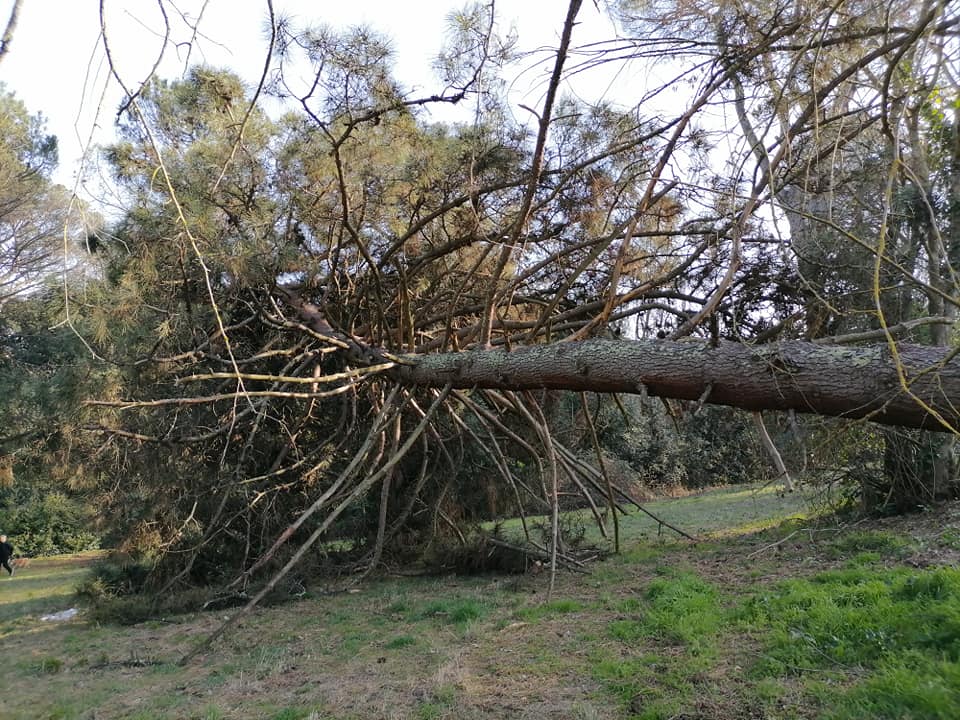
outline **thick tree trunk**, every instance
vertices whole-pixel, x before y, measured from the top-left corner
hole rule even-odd
[[[791,341],[759,346],[722,341],[717,347],[697,341],[638,341],[590,340],[524,347],[516,350],[486,350],[430,355],[408,355],[391,371],[393,379],[408,385],[442,387],[449,383],[456,388],[545,389],[646,394],[670,398],[696,400],[754,410],[786,410],[852,418],[866,418],[883,424],[949,431],[923,404],[932,409],[954,428],[960,426],[960,360],[952,359],[948,348],[908,345],[898,345],[899,358],[913,394],[904,392],[898,380],[897,367],[887,346],[843,347]]]

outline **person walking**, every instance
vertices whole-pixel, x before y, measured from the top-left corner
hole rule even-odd
[[[11,561],[13,554],[13,547],[7,540],[7,536],[4,534],[0,534],[0,565],[6,569],[11,577],[15,573]]]

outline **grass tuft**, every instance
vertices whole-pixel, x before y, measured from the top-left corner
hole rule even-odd
[[[393,638],[385,644],[385,648],[393,650],[400,649],[414,645],[417,643],[416,638],[408,635],[402,635]]]
[[[848,532],[830,545],[830,554],[833,558],[851,556],[864,553],[872,553],[885,558],[901,559],[910,553],[911,543],[901,536],[888,532],[876,530]]]
[[[489,608],[484,602],[471,598],[460,598],[458,599],[440,599],[429,602],[416,616],[420,619],[439,619],[448,624],[465,625],[471,621],[481,618]]]
[[[840,700],[837,707],[826,716],[831,720],[856,720],[862,718],[873,718],[879,720],[899,720],[907,718],[930,720],[954,720],[960,716],[960,665],[954,662],[932,660],[927,657],[910,654],[898,660],[892,660],[883,666],[876,675],[864,681]]]

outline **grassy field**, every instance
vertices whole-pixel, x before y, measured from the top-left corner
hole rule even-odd
[[[224,612],[191,614],[128,627],[98,626],[80,618],[62,623],[43,622],[40,615],[72,606],[69,588],[82,577],[88,558],[38,560],[9,580],[0,578],[0,645],[4,649],[6,690],[0,708],[2,718],[195,718],[199,719],[452,718],[663,718],[691,720],[750,718],[958,718],[960,705],[960,505],[897,520],[842,526],[832,520],[815,522],[801,495],[781,497],[771,490],[731,489],[649,504],[652,511],[704,539],[695,545],[664,531],[646,516],[632,515],[623,523],[624,553],[593,565],[587,573],[561,574],[553,601],[545,604],[546,575],[392,578],[368,582],[355,593],[328,594],[312,586],[304,599],[257,611],[209,653],[183,669],[175,661],[224,618]]]

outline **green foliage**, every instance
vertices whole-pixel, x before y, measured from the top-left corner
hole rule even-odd
[[[0,307],[15,297],[22,297],[43,287],[51,273],[68,266],[68,259],[57,252],[58,236],[62,237],[65,230],[67,194],[49,182],[49,174],[57,164],[57,140],[45,132],[45,121],[41,115],[31,115],[23,104],[0,83]],[[67,225],[66,232],[74,236],[73,228]]]
[[[751,483],[776,474],[771,469],[771,461],[764,453],[748,413],[736,409],[718,406],[709,406],[685,420],[681,427],[686,441],[683,459],[686,470],[685,488],[701,488],[715,485]]]
[[[208,588],[191,588],[182,590],[159,597],[142,593],[125,596],[114,596],[96,584],[84,583],[77,590],[78,596],[88,603],[85,614],[90,621],[106,625],[133,625],[160,618],[168,618],[199,611],[212,594]]]
[[[55,657],[45,657],[37,661],[36,668],[37,673],[41,675],[49,675],[59,673],[63,668],[64,664],[62,659]]]
[[[64,553],[96,547],[100,537],[81,489],[89,478],[82,466],[84,439],[74,437],[80,402],[89,383],[96,383],[89,356],[74,332],[62,323],[63,300],[50,287],[55,282],[61,287],[73,281],[72,270],[81,267],[80,248],[69,247],[83,230],[68,214],[70,199],[67,192],[51,183],[48,176],[57,163],[57,139],[46,134],[43,116],[31,116],[21,102],[0,85],[0,309],[0,468],[0,529],[10,536],[18,553],[25,555]],[[80,451],[68,458],[69,450]]]
[[[99,548],[100,536],[97,531],[92,508],[81,500],[53,490],[19,483],[12,488],[0,489],[0,527],[10,538],[18,555],[32,557],[36,556],[72,553]]]
[[[723,407],[705,407],[695,414],[686,414],[680,404],[671,405],[670,413],[659,401],[650,400],[644,408],[637,400],[627,400],[629,415],[625,418],[609,401],[601,415],[598,430],[602,443],[614,456],[627,463],[634,472],[640,485],[649,488],[667,488],[676,487],[696,489],[714,485],[753,483],[768,474],[769,461],[764,455],[748,415],[741,411]]]
[[[151,568],[149,563],[118,554],[106,556],[92,567],[90,580],[79,591],[79,595],[94,599],[104,596],[112,596],[117,597],[137,594],[143,590]]]
[[[124,549],[153,558],[153,590],[175,575],[196,584],[229,582],[282,538],[290,542],[270,562],[280,566],[343,497],[351,500],[330,528],[319,564],[334,559],[404,563],[428,545],[444,556],[443,535],[458,536],[470,522],[546,510],[542,443],[527,443],[533,415],[524,415],[526,400],[465,391],[433,417],[425,438],[384,479],[382,495],[358,480],[395,451],[420,418],[428,389],[402,388],[396,424],[363,442],[395,381],[380,361],[397,353],[455,350],[461,346],[548,342],[571,333],[600,334],[635,320],[636,335],[684,322],[696,307],[715,308],[713,334],[748,341],[775,318],[811,337],[866,322],[869,253],[816,222],[791,228],[799,257],[786,262],[744,211],[739,177],[713,177],[709,134],[686,116],[675,138],[659,114],[562,96],[552,108],[548,143],[536,159],[530,127],[511,118],[497,70],[512,57],[511,42],[496,37],[492,6],[478,5],[452,14],[450,40],[437,65],[455,93],[432,101],[469,99],[475,114],[470,123],[435,125],[393,75],[390,42],[369,28],[296,27],[288,17],[278,20],[271,91],[303,100],[296,112],[273,120],[231,71],[194,65],[177,81],[153,76],[119,120],[118,139],[104,152],[125,210],[95,248],[103,268],[92,274],[71,324],[112,367],[75,375],[76,391],[63,393],[39,371],[22,386],[32,393],[2,418],[12,427],[34,419],[58,426],[36,438],[57,438],[61,467],[92,457],[97,467],[61,475],[100,490],[101,508]],[[576,394],[547,392],[537,395],[552,433],[577,455],[559,459],[563,476],[594,451],[587,428],[595,420],[605,455],[630,486],[699,488],[771,475],[748,418],[735,411],[631,400],[623,412],[611,402],[583,411]],[[842,231],[881,226],[878,178],[887,158],[871,150],[858,166],[845,141],[836,145],[849,206],[871,208],[836,221]],[[796,168],[825,157],[801,120],[781,146],[803,148],[777,184],[805,197]],[[917,302],[916,292],[885,277],[883,300],[909,314]],[[654,194],[659,171],[676,165],[703,175]],[[138,407],[76,408],[93,386],[102,398],[143,401]],[[895,206],[914,220],[925,194],[898,185]],[[66,416],[98,449],[71,445],[75,432],[55,418],[56,397],[65,397]],[[774,128],[783,110],[760,87],[756,111]],[[733,259],[731,227],[742,236],[750,221],[751,251]],[[736,283],[707,303],[726,266],[738,269]],[[754,59],[716,58],[750,81]],[[282,533],[308,508],[321,510],[291,538]],[[578,487],[562,487],[565,509],[583,506]],[[798,96],[810,79],[798,65]],[[306,88],[287,86],[307,69]],[[737,9],[724,9],[725,22],[740,20]],[[944,112],[929,115],[939,128],[947,122]],[[916,246],[917,228],[901,227]],[[284,73],[284,63],[300,63],[296,73]]]
[[[77,596],[87,603],[89,617],[103,623],[132,624],[159,617],[181,613],[197,609],[210,597],[206,589],[195,588],[169,593],[162,597],[149,595],[144,592],[152,567],[150,562],[115,553],[105,557],[94,564],[89,575],[76,589]]]

